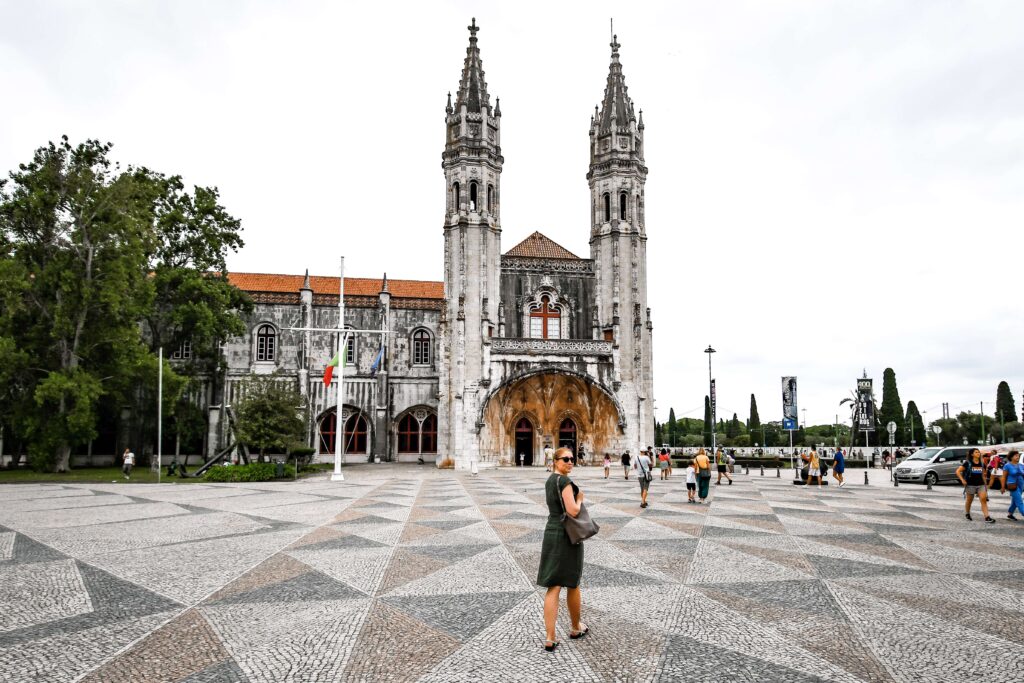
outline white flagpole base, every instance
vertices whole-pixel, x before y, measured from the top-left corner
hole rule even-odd
[[[344,475],[340,472],[334,472],[336,473],[332,473],[331,480],[332,481],[344,481]]]

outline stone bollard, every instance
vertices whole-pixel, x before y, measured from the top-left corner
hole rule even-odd
[[[864,484],[867,485],[869,484],[868,477],[868,472],[865,468],[864,477]]]
[[[760,476],[764,477],[764,468],[763,464],[761,464],[760,469]]]
[[[932,483],[930,478],[926,478],[927,491],[928,490],[932,490]]]

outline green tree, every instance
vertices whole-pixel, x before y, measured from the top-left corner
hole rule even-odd
[[[882,444],[888,445],[888,434],[886,427],[890,421],[895,422],[896,426],[895,439],[895,444],[902,445],[909,443],[909,437],[904,425],[905,413],[899,397],[895,374],[892,368],[886,368],[883,374],[883,389],[881,406],[877,412],[879,425],[882,431],[877,435]]]
[[[674,408],[670,407],[670,411],[668,421],[666,425],[666,429],[668,436],[668,440],[670,444],[675,445],[675,440],[677,436],[678,429]]]
[[[1014,399],[1007,381],[1001,381],[997,388],[997,392],[995,418],[997,421],[1001,419],[1004,422],[1013,422],[1018,420]]]
[[[243,398],[237,405],[238,424],[236,432],[240,442],[259,452],[259,461],[263,462],[266,452],[271,451],[287,453],[293,445],[302,441],[306,425],[304,399],[290,381],[275,375],[257,376],[244,381]]]
[[[726,435],[730,440],[740,435],[742,430],[736,413],[734,413],[731,420],[726,424]]]
[[[704,434],[704,446],[709,448],[712,444],[713,427],[712,422],[710,400],[706,394],[705,398],[704,419],[703,436]]]
[[[761,425],[759,417],[755,395],[751,393],[748,427],[752,442],[756,443],[763,442],[764,438],[761,432]]]
[[[926,430],[922,417],[914,401],[908,401],[904,422],[907,439],[907,443],[916,442],[911,445],[927,445]]]
[[[144,406],[139,412],[155,436],[156,348],[164,345],[170,353],[186,339],[192,343],[196,372],[212,370],[220,356],[218,347],[225,338],[245,331],[238,314],[252,304],[226,281],[225,253],[240,247],[239,224],[218,205],[216,189],[196,188],[193,194],[184,193],[180,179],[161,175],[144,168],[122,169],[109,158],[112,145],[91,140],[73,147],[66,138],[37,150],[32,161],[10,174],[10,188],[0,187],[0,339],[11,338],[22,357],[15,364],[15,387],[29,408],[0,415],[28,445],[35,465],[66,471],[72,448],[95,437],[99,413],[118,414],[122,405]],[[187,384],[169,364],[164,365],[164,415],[173,416]],[[190,375],[188,364],[174,366]]]

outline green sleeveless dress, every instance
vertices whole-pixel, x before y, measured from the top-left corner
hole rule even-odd
[[[545,485],[546,498],[549,514],[544,532],[537,584],[544,587],[560,586],[570,588],[578,587],[582,576],[584,544],[572,545],[561,523],[563,508],[559,493],[567,484],[572,486],[574,497],[578,495],[579,489],[568,477],[555,473],[548,478]]]

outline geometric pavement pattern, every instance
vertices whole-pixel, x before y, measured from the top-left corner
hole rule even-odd
[[[344,484],[320,478],[261,484],[166,484],[12,485],[0,487],[0,679],[91,682],[424,681],[1018,681],[1024,668],[1024,525],[1005,520],[1006,497],[993,497],[994,526],[964,520],[959,488],[890,487],[884,473],[872,472],[873,486],[858,484],[863,472],[851,470],[847,487],[796,488],[786,476],[737,475],[734,486],[713,486],[710,505],[688,505],[683,476],[652,483],[648,509],[639,509],[638,484],[588,467],[573,472],[601,532],[585,544],[582,611],[591,633],[571,642],[563,600],[558,629],[561,646],[553,653],[543,653],[542,590],[534,585],[546,516],[543,471],[516,469],[485,470],[476,476],[426,467],[387,465],[347,466]]]

